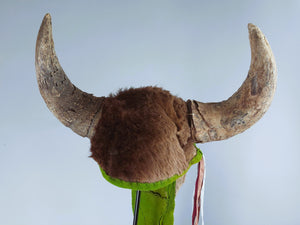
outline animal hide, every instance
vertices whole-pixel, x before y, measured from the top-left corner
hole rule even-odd
[[[91,141],[91,156],[109,176],[130,182],[150,183],[164,180],[172,176],[181,174],[188,168],[189,162],[196,153],[192,138],[190,136],[190,128],[188,124],[186,103],[181,99],[171,95],[169,92],[157,87],[144,87],[142,88],[122,90],[115,95],[111,95],[104,100],[101,118],[96,128],[95,134]]]

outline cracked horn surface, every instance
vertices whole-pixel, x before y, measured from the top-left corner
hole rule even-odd
[[[226,139],[231,137],[244,131],[250,127],[261,118],[270,106],[275,91],[277,79],[277,71],[274,57],[268,41],[260,30],[254,24],[249,24],[248,26],[251,51],[251,63],[247,78],[237,92],[234,93],[228,100],[215,103],[204,103],[196,101],[190,101],[192,112],[193,127],[192,131],[195,140],[201,143]]]
[[[36,74],[39,88],[42,96],[48,107],[55,116],[66,126],[72,129],[76,133],[82,136],[91,138],[94,132],[94,128],[98,121],[101,114],[101,105],[104,98],[100,98],[84,92],[80,90],[72,84],[64,72],[59,62],[55,52],[52,34],[51,18],[49,14],[46,14],[43,20],[37,37],[35,57]]]

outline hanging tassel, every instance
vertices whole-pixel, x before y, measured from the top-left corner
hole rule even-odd
[[[192,225],[198,225],[199,221],[200,213],[201,210],[201,219],[202,225],[204,225],[203,212],[204,191],[205,181],[205,162],[204,155],[203,155],[201,160],[198,164],[198,172],[195,187],[194,199],[194,203],[192,219]]]

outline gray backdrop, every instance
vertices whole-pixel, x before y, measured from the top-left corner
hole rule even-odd
[[[48,110],[39,93],[35,76],[34,58],[35,44],[38,30],[45,12],[51,13],[53,20],[53,31],[57,54],[64,69],[73,83],[83,90],[98,96],[107,95],[123,87],[154,85],[160,86],[185,99],[195,99],[206,102],[224,100],[236,91],[246,77],[250,62],[250,51],[248,37],[247,22],[258,25],[267,37],[273,50],[278,65],[278,85],[272,105],[263,118],[247,131],[228,140],[198,145],[205,154],[207,162],[207,174],[204,210],[205,224],[220,225],[297,225],[300,220],[299,123],[299,91],[300,5],[299,1],[260,0],[236,1],[157,0],[147,1],[85,1],[49,1],[1,0],[0,5],[0,121],[0,224],[7,225],[111,225],[132,223],[131,198],[130,191],[113,186],[104,180],[97,165],[89,156],[90,140],[78,136],[61,124]],[[176,198],[175,225],[191,224],[192,201],[197,166],[193,166]]]

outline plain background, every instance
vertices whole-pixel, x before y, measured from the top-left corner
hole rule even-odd
[[[250,52],[247,26],[249,22],[256,24],[268,38],[276,59],[278,70],[278,84],[273,103],[263,118],[247,131],[228,140],[198,145],[206,155],[207,169],[204,209],[205,222],[209,225],[297,225],[300,220],[300,183],[299,118],[300,108],[299,99],[300,1],[259,0],[203,1],[190,0],[114,1],[63,1],[53,0],[49,1],[1,0],[0,5],[0,157],[0,225],[100,225],[132,224],[131,198],[130,191],[113,186],[103,179],[97,165],[89,156],[90,140],[78,136],[59,122],[50,112],[40,96],[35,76],[34,58],[36,37],[44,15],[48,12],[52,15],[54,41],[60,62],[73,83],[81,89],[97,96],[105,96],[121,88],[154,85],[162,87],[185,99],[196,99],[204,102],[225,100],[236,91],[246,77],[250,63]],[[191,224],[192,202],[196,171],[196,165],[188,172],[187,178],[176,199],[175,225]]]

